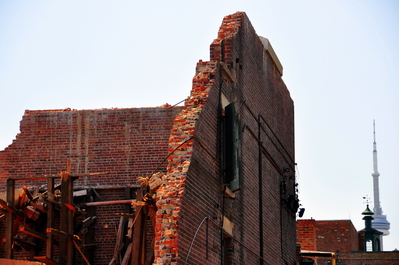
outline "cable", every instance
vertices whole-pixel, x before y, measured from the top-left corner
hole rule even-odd
[[[203,223],[206,219],[209,219],[207,215],[201,222],[197,229],[191,242],[190,247],[187,254],[186,259],[184,264],[187,264],[188,259],[193,245],[196,237]]]
[[[200,228],[206,219],[207,219],[217,227],[224,231],[226,230],[208,217],[210,216],[205,216],[199,225],[197,229],[191,242],[190,247],[188,251],[184,265],[186,265],[191,251],[193,245]],[[242,246],[248,251],[252,254],[258,258],[263,260],[264,262],[265,260],[265,259],[257,254],[248,247],[243,243],[239,240],[232,236],[231,237],[232,239],[237,242]],[[267,263],[266,261],[266,265],[271,265]]]

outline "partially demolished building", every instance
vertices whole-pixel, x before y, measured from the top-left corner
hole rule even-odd
[[[198,61],[191,92],[183,107],[166,105],[154,108],[26,111],[21,123],[21,132],[13,143],[0,153],[0,189],[3,195],[0,208],[0,258],[36,260],[48,264],[291,264],[297,263],[295,215],[299,204],[295,187],[294,128],[294,104],[282,79],[282,67],[268,40],[257,35],[245,13],[239,12],[225,17],[218,33],[210,48],[210,62]]]

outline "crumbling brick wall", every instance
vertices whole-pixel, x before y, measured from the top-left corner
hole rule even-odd
[[[266,49],[265,45],[255,32],[245,13],[240,12],[224,18],[218,37],[211,45],[211,61],[198,63],[191,94],[182,112],[175,120],[171,135],[169,152],[177,149],[169,158],[168,173],[164,178],[164,183],[157,192],[158,203],[155,256],[155,264],[183,264],[187,260],[189,264],[219,264],[222,259],[233,264],[259,264],[260,255],[265,264],[293,264],[296,259],[295,205],[294,144],[294,107],[288,91],[281,78],[281,71]],[[235,199],[226,197],[222,165],[223,102],[233,103],[240,122],[241,170],[240,188],[234,192]],[[260,235],[259,218],[262,222],[263,234]],[[259,177],[264,181],[259,192]],[[259,202],[263,203],[261,215],[259,209]],[[260,140],[256,135],[260,128]],[[260,253],[260,241],[264,252]]]
[[[281,77],[282,69],[268,41],[258,36],[245,13],[239,12],[224,18],[216,40],[211,45],[210,62],[198,62],[190,97],[186,100],[184,108],[165,108],[79,111],[49,111],[27,112],[21,125],[21,133],[13,144],[0,153],[0,181],[16,176],[56,174],[65,169],[66,159],[72,158],[71,171],[78,173],[109,171],[109,175],[79,180],[76,184],[82,186],[133,185],[138,176],[148,176],[157,171],[164,171],[163,182],[156,192],[157,207],[155,231],[155,264],[194,264],[259,264],[262,258],[264,264],[293,264],[296,260],[295,215],[298,201],[295,190],[294,121],[294,108],[292,99]],[[232,153],[227,152],[227,105],[235,114],[230,116],[234,122],[234,171],[225,158]],[[110,257],[108,244],[97,257]],[[167,167],[156,168],[168,154]],[[235,173],[230,176],[227,171]]]

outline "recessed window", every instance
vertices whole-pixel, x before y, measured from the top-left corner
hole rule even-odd
[[[231,103],[224,107],[224,122],[223,135],[223,159],[224,179],[224,183],[233,191],[239,189],[240,183],[240,127],[234,103]]]

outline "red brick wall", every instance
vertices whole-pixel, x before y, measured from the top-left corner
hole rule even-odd
[[[358,243],[358,237],[357,232],[355,228],[350,220],[332,220],[328,221],[317,221],[317,228],[318,226],[317,235],[317,247],[319,251],[349,252],[354,251],[358,251],[359,244]]]
[[[82,179],[75,183],[75,185],[101,186],[121,186],[137,184],[136,177],[149,175],[155,171],[158,164],[166,157],[168,140],[173,120],[182,107],[172,108],[152,108],[120,109],[52,111],[26,111],[20,126],[21,132],[13,143],[3,151],[0,152],[0,190],[5,190],[5,180],[9,177],[36,176],[56,174],[66,170],[67,157],[71,159],[71,172],[76,174],[90,172],[109,172],[109,175],[92,178],[87,178],[87,183]]]
[[[295,200],[294,115],[293,102],[279,72],[244,12],[224,17],[218,36],[211,46],[211,62],[198,62],[190,97],[183,108],[164,108],[76,111],[49,111],[27,112],[21,124],[21,133],[13,144],[0,154],[0,176],[2,183],[8,177],[32,175],[57,174],[65,169],[67,157],[72,159],[71,173],[109,171],[109,175],[79,181],[74,185],[87,186],[124,186],[136,184],[136,177],[149,175],[155,171],[159,162],[170,152],[163,183],[157,191],[157,207],[155,238],[155,264],[182,264],[188,256],[190,264],[220,264],[222,256],[222,236],[220,226],[226,225],[225,219],[232,223],[230,236],[225,235],[230,249],[225,251],[234,264],[257,264],[261,255],[266,264],[293,264],[296,260],[295,204],[289,203]],[[241,170],[240,189],[235,192],[235,199],[227,198],[223,192],[221,161],[221,94],[230,102],[234,102],[240,122]],[[99,232],[99,237],[107,241],[95,257],[105,264],[109,261],[111,249],[110,238]],[[263,201],[262,216],[263,235],[259,235],[259,202]],[[103,211],[105,220],[115,208],[110,207]],[[206,221],[198,231],[197,238],[193,241],[194,235],[202,221]],[[259,177],[263,181],[259,199]],[[194,243],[190,257],[188,251],[192,241]],[[259,245],[262,240],[264,249],[261,254]],[[257,138],[258,127],[261,132],[261,140]],[[257,155],[260,146],[261,160]],[[108,222],[103,220],[99,227]],[[109,219],[112,224],[116,219]]]
[[[394,252],[365,252],[343,253],[339,253],[337,260],[342,264],[355,265],[361,264],[376,265],[388,265],[399,264],[399,251]]]
[[[222,235],[218,226],[222,226],[223,216],[233,223],[232,233],[233,241],[229,254],[234,264],[258,264],[259,259],[257,255],[262,254],[266,264],[293,264],[296,260],[296,248],[295,214],[286,203],[282,208],[282,200],[295,195],[294,158],[294,113],[293,103],[281,77],[248,19],[244,13],[237,13],[224,18],[218,37],[211,46],[211,63],[201,62],[197,65],[197,74],[193,81],[192,100],[184,107],[200,115],[193,131],[196,138],[189,143],[194,146],[186,151],[193,154],[184,158],[189,166],[188,172],[183,174],[181,206],[178,210],[179,220],[177,230],[179,264],[186,260],[189,247],[198,228],[198,233],[188,260],[190,264],[219,264],[221,257],[221,241]],[[241,121],[241,153],[242,173],[240,189],[235,192],[236,199],[227,199],[223,193],[221,162],[220,157],[220,129],[221,109],[220,102],[221,92],[231,102],[235,103],[237,112]],[[259,234],[258,161],[258,145],[257,134],[259,113],[262,117],[261,124],[262,158],[263,241],[264,251],[259,253],[260,238]],[[280,191],[280,184],[286,180],[286,194],[282,195]],[[231,76],[226,73],[217,61],[224,62]],[[158,256],[158,265],[163,263],[162,257]],[[201,220],[206,222],[200,227]],[[190,133],[181,139],[185,139]]]
[[[308,220],[297,220],[297,232],[298,240],[302,245],[301,250],[310,250],[330,252],[336,252],[337,264],[357,265],[359,264],[380,265],[399,264],[399,252],[361,252],[359,248],[359,238],[356,230],[350,220],[340,220],[318,221],[312,219]],[[312,257],[320,264],[326,264],[332,260],[330,258]]]
[[[66,160],[71,158],[71,173],[100,172],[106,171],[110,174],[74,181],[74,187],[95,187],[103,200],[112,200],[125,199],[124,187],[137,185],[137,176],[149,176],[156,171],[166,169],[166,162],[157,170],[158,165],[165,159],[168,153],[168,143],[174,117],[181,111],[182,107],[85,110],[78,111],[72,110],[26,111],[20,126],[21,132],[13,143],[0,153],[0,191],[5,191],[6,178],[13,177],[38,176],[56,174],[66,170]],[[125,205],[96,206],[94,214],[98,217],[95,224],[95,237],[92,242],[97,246],[93,249],[88,249],[88,258],[92,252],[95,264],[109,264],[114,251],[116,235],[120,217],[115,214],[124,210]],[[30,182],[16,181],[16,186],[40,186],[40,181]],[[5,238],[5,219],[0,219],[0,238]],[[0,240],[0,258],[5,256],[5,243]],[[28,256],[27,252],[15,253],[16,258]],[[136,196],[132,192],[132,199]]]
[[[298,240],[301,244],[301,250],[310,250],[314,251],[318,250],[317,245],[317,222],[313,219],[304,219],[300,220],[297,220],[297,234]]]

